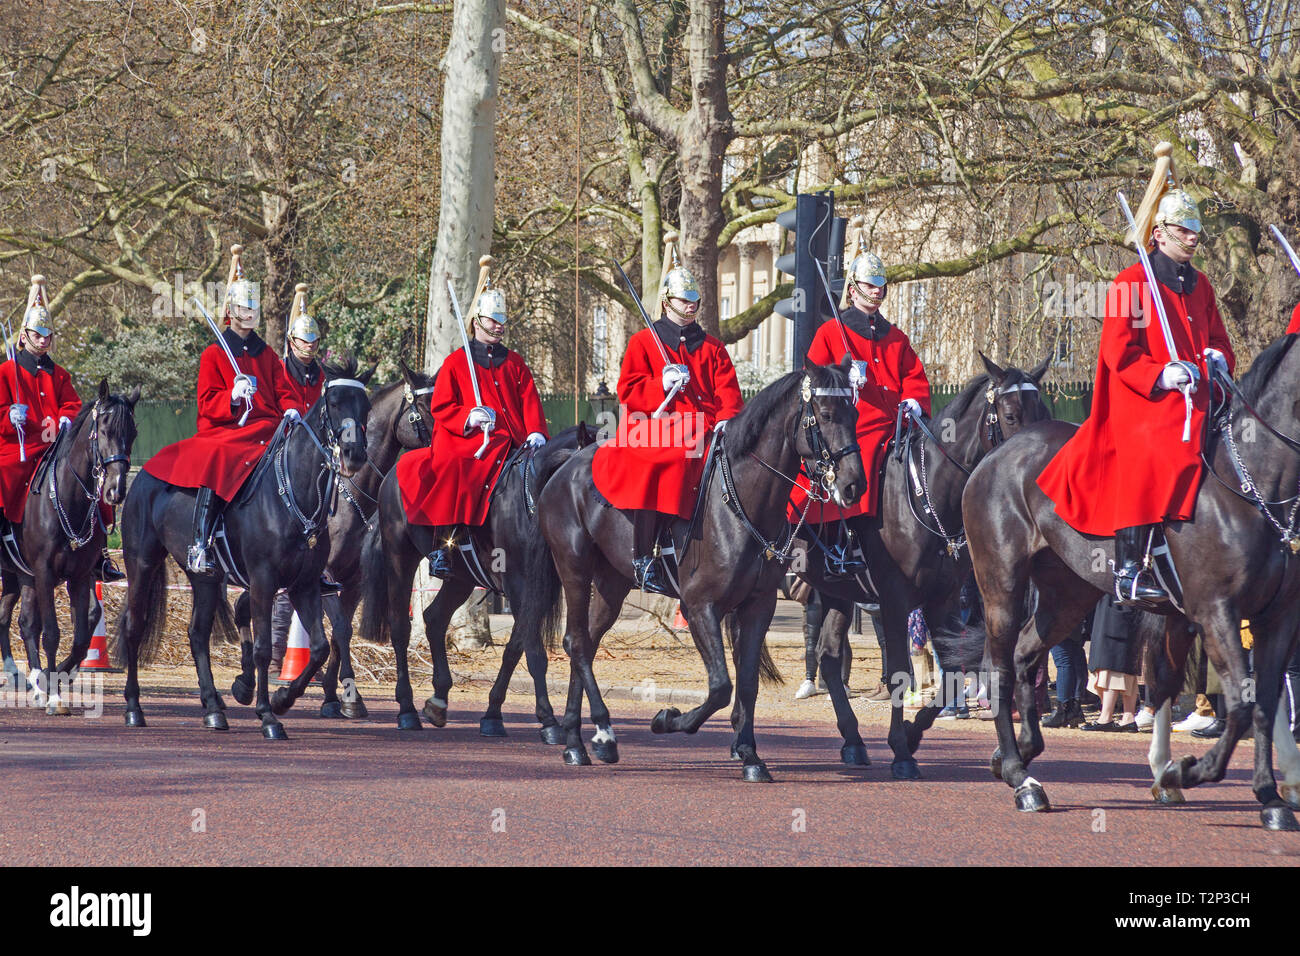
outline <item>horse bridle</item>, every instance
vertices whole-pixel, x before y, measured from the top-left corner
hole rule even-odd
[[[333,499],[341,467],[341,432],[351,428],[360,429],[362,447],[365,448],[365,425],[346,418],[341,423],[343,429],[335,428],[328,401],[324,401],[322,414],[325,442],[321,442],[312,428],[301,418],[289,422],[284,439],[276,450],[273,461],[278,494],[289,512],[302,526],[308,548],[313,548],[316,543],[317,532],[333,510]],[[319,488],[320,474],[317,479],[320,502],[314,513],[309,518],[297,505],[285,462],[289,436],[294,426],[301,426],[323,458],[322,474],[327,475],[324,487]],[[322,400],[332,387],[352,387],[367,391],[365,384],[355,379],[336,378],[325,381]]]
[[[1005,440],[1000,421],[1000,415],[997,405],[997,396],[1013,394],[1023,391],[1029,391],[1038,392],[1038,386],[1031,382],[1022,382],[1016,385],[1003,386],[999,388],[991,383],[986,390],[985,424],[984,433],[991,447],[997,447]]]
[[[431,444],[432,437],[416,402],[417,397],[433,393],[434,387],[432,385],[413,390],[409,382],[404,382],[404,400],[402,408],[398,412],[407,411],[407,420],[416,430],[417,437],[426,445]]]
[[[98,441],[100,400],[96,399],[91,412],[91,430],[88,439],[90,450],[93,488],[87,488],[75,471],[73,475],[88,501],[97,502],[101,497],[107,468],[114,463],[125,462],[129,467],[130,457],[125,454],[114,455],[107,458],[102,457]],[[94,504],[89,507],[82,534],[75,531],[58,495],[57,476],[58,456],[52,451],[51,456],[49,490],[48,495],[53,505],[71,549],[75,551],[84,546],[92,539],[96,530],[99,510]],[[100,519],[97,526],[107,533],[107,528]]]
[[[716,437],[719,470],[723,481],[723,501],[755,540],[763,547],[763,558],[785,564],[790,560],[793,544],[806,519],[812,500],[827,501],[835,480],[835,465],[850,454],[861,453],[855,434],[849,444],[837,451],[830,450],[821,431],[812,402],[814,397],[843,398],[852,405],[856,393],[850,388],[814,388],[810,376],[805,374],[801,388],[802,402],[795,426],[795,433],[801,426],[807,435],[810,454],[806,455],[796,449],[810,478],[806,499],[798,523],[792,527],[787,523],[788,533],[784,544],[766,538],[749,519],[741,504],[731,471],[730,461],[725,450],[725,430]],[[798,480],[784,474],[751,452],[749,456],[767,470],[794,486]],[[817,494],[819,484],[824,497]],[[690,535],[688,530],[687,541],[689,545]]]

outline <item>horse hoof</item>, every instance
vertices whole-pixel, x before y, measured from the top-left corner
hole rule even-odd
[[[1185,798],[1181,791],[1177,788],[1169,788],[1163,787],[1157,784],[1152,786],[1151,790],[1155,803],[1163,805],[1171,805],[1182,804],[1186,802]]]
[[[672,732],[671,723],[681,718],[681,712],[676,708],[667,708],[658,712],[652,721],[651,728],[652,732],[656,734],[663,734]]]
[[[1270,806],[1261,810],[1260,816],[1264,829],[1272,831],[1293,832],[1300,831],[1300,825],[1297,821],[1294,813],[1289,806]]]
[[[906,781],[921,779],[921,773],[916,760],[909,757],[905,759],[895,759],[891,765],[891,774],[895,780]]]
[[[128,710],[125,714],[125,726],[129,728],[143,728],[147,726],[142,710]]]
[[[70,708],[63,704],[50,703],[46,709],[46,716],[69,716],[73,713]]]
[[[448,710],[446,706],[437,706],[430,697],[425,703],[423,710],[424,717],[434,726],[440,728],[446,726]]]
[[[993,752],[991,759],[990,768],[993,777],[998,780],[1002,780],[1002,755],[1000,747]]]
[[[206,729],[221,731],[225,731],[229,730],[228,722],[223,712],[213,712],[205,714],[203,724]]]
[[[1019,811],[1026,812],[1046,812],[1051,810],[1051,806],[1041,785],[1032,778],[1027,778],[1014,792],[1016,806]]]
[[[332,719],[342,719],[343,716],[341,703],[336,700],[323,703],[320,710],[320,717]]]
[[[1178,761],[1169,760],[1161,774],[1158,782],[1162,787],[1178,789],[1185,786],[1184,775],[1196,763],[1196,758],[1192,756],[1186,756]]]
[[[287,740],[288,736],[282,724],[276,723],[263,724],[262,729],[262,734],[265,739],[270,740]]]
[[[592,749],[598,759],[607,764],[613,764],[618,763],[619,759],[618,747],[616,741],[610,741],[606,742],[593,742]]]
[[[422,725],[419,715],[412,711],[404,711],[399,714],[397,722],[399,730],[422,730]]]
[[[852,766],[870,766],[870,760],[864,744],[846,744],[842,746],[840,754],[842,763]]]
[[[543,726],[540,730],[540,738],[543,743],[550,745],[562,745],[565,741],[565,734],[562,727],[557,724],[553,724],[548,726]]]
[[[480,719],[480,735],[484,737],[503,738],[507,736],[507,734],[502,718],[489,718],[485,717]]]
[[[368,717],[368,710],[362,700],[358,698],[356,701],[344,701],[341,707],[341,716],[349,720],[358,719],[364,719]]]
[[[773,782],[773,778],[766,766],[761,760],[759,762],[745,765],[742,769],[742,780],[746,782],[755,782],[768,783]]]
[[[588,766],[592,764],[590,758],[583,748],[568,747],[564,750],[563,757],[564,763],[569,766]]]
[[[254,690],[252,686],[244,682],[243,677],[238,677],[233,682],[231,686],[231,694],[238,703],[245,706],[251,704],[254,696]]]

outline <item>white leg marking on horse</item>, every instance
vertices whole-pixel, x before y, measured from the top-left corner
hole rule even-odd
[[[1153,779],[1158,781],[1160,775],[1170,758],[1171,705],[1167,700],[1156,713],[1152,731],[1152,737],[1148,755],[1148,762],[1153,775]]]
[[[431,697],[430,702],[432,705],[438,708],[446,709],[448,705],[447,700]]]
[[[611,743],[615,742],[615,736],[610,726],[598,727],[590,741],[594,744],[598,744]]]
[[[1281,796],[1293,805],[1300,805],[1300,752],[1292,733],[1290,723],[1290,712],[1291,704],[1288,694],[1284,692],[1279,699],[1273,732],[1273,740],[1279,767],[1283,776]]]

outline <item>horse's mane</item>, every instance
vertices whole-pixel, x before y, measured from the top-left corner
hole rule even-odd
[[[358,361],[354,354],[344,354],[336,364],[320,358],[319,362],[326,379],[349,378],[355,378],[358,372]]]
[[[969,411],[977,397],[982,400],[985,392],[991,381],[990,376],[986,373],[981,373],[969,381],[952,401],[944,408],[944,412],[955,420],[960,418]],[[1008,372],[1020,370],[1008,369]]]
[[[778,414],[790,398],[791,393],[800,386],[805,375],[812,376],[815,387],[848,388],[848,377],[846,372],[836,366],[814,366],[807,369],[796,370],[786,374],[769,385],[757,394],[728,425],[726,431],[727,447],[732,455],[748,454],[755,448],[760,437],[771,418]]]
[[[1257,355],[1250,367],[1238,382],[1238,386],[1249,402],[1253,403],[1257,402],[1277,367],[1286,356],[1298,337],[1294,332],[1283,336],[1273,342]]]
[[[100,414],[101,427],[111,428],[125,439],[133,441],[137,433],[133,416],[126,413],[130,405],[122,396],[110,393],[108,401],[101,405]],[[98,399],[97,393],[94,398],[83,402],[70,429],[70,434],[76,434],[93,410]]]

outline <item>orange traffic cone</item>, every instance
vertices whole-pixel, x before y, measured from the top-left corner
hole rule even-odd
[[[109,660],[107,644],[106,617],[103,605],[102,582],[95,581],[95,594],[99,609],[99,617],[92,636],[92,640],[80,668],[85,671],[94,671],[104,673],[118,673],[120,669],[112,668],[109,664]]]
[[[680,602],[679,604],[676,613],[673,625],[676,630],[685,630],[689,629],[689,625],[683,613]]]
[[[282,683],[290,682],[300,675],[309,661],[309,635],[303,626],[295,610],[290,624],[287,647],[277,682]]]

